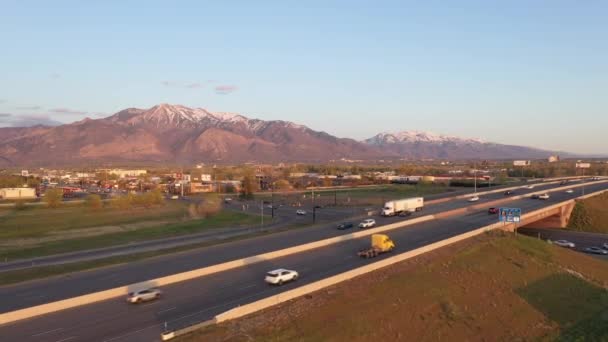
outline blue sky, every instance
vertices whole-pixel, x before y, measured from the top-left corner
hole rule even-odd
[[[172,103],[218,111],[238,112],[251,117],[289,120],[342,137],[367,138],[381,131],[422,130],[500,142],[587,153],[608,153],[608,40],[608,2],[598,1],[166,1],[5,1],[0,6],[0,126],[54,121],[69,122],[86,117],[102,117],[128,107],[147,108],[159,103]]]

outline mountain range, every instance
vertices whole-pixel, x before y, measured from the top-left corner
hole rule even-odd
[[[421,159],[425,158],[442,159],[518,159],[545,158],[553,152],[533,148],[500,144],[416,131],[407,131],[396,133],[382,133],[363,141],[338,137],[291,122],[278,120],[267,121],[248,118],[240,114],[211,112],[200,108],[190,108],[178,105],[160,104],[146,110],[134,108],[126,109],[106,118],[84,120],[57,126],[9,127],[0,128],[0,166],[43,165],[66,165],[93,162],[193,163],[198,162],[231,163],[250,162],[320,162],[343,159],[373,160],[384,159]]]

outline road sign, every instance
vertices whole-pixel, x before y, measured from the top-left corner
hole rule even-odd
[[[499,221],[502,222],[512,222],[519,223],[521,220],[521,208],[499,208]]]

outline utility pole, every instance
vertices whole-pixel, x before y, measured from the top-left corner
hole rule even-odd
[[[261,205],[261,226],[259,227],[263,228],[264,220],[264,216],[263,212],[264,206],[264,201],[262,200],[260,201]]]
[[[476,163],[474,163],[474,191],[476,195],[477,186],[477,182],[476,175],[477,171],[476,167]]]

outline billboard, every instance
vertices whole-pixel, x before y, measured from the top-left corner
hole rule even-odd
[[[590,168],[590,163],[576,163],[576,168]]]
[[[515,166],[528,166],[530,165],[530,161],[528,160],[517,160],[513,162],[514,167]]]
[[[521,220],[521,208],[499,208],[499,221],[502,222],[510,222],[519,223]]]

